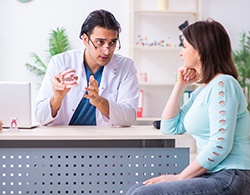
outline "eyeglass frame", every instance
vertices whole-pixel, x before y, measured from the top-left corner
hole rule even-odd
[[[90,36],[86,34],[86,35],[94,47],[96,51],[98,49],[103,50],[108,48],[109,50],[113,47],[111,46],[105,46],[105,49],[104,47],[103,49],[104,45],[99,47],[95,45],[93,41],[91,40]],[[118,38],[115,40],[118,41],[119,46],[117,50],[120,50],[121,48],[121,46],[120,39]],[[113,50],[117,49],[116,48],[115,46]],[[108,45],[110,44],[109,42]]]

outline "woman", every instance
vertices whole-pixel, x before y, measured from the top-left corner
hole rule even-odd
[[[184,46],[180,53],[185,65],[179,69],[177,81],[163,112],[161,123],[161,131],[165,134],[181,134],[188,132],[195,138],[198,150],[198,154],[194,162],[184,169],[180,174],[174,175],[162,175],[148,180],[142,183],[131,187],[126,195],[140,195],[145,194],[156,195],[168,195],[195,194],[246,195],[250,193],[250,145],[249,132],[250,126],[246,100],[241,88],[237,81],[238,74],[233,62],[231,46],[229,37],[226,31],[222,25],[214,20],[208,19],[209,20],[197,22],[189,26],[183,31],[184,39]],[[196,81],[201,84],[192,94],[190,98],[185,105],[181,106],[182,95],[186,86]]]

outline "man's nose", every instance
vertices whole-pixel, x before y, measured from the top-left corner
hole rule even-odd
[[[104,46],[103,45],[102,50],[104,54],[109,54],[110,52],[110,47],[108,46]]]

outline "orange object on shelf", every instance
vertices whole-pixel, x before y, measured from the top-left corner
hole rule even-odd
[[[139,98],[139,102],[137,112],[137,117],[139,118],[143,117],[143,94],[144,96],[143,91],[144,90],[140,90]]]
[[[0,119],[0,131],[2,131],[2,121]]]

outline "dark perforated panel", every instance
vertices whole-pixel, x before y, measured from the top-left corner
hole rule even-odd
[[[95,195],[102,194],[125,194],[128,188],[135,183],[142,181],[154,176],[167,173],[178,173],[188,165],[189,161],[189,149],[185,148],[132,148],[50,148],[38,148],[34,149],[30,148],[1,148],[0,153],[0,194],[28,194],[32,195],[39,194],[91,194]]]

